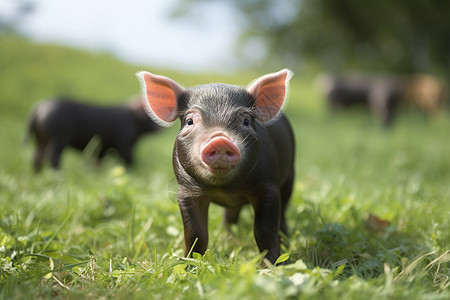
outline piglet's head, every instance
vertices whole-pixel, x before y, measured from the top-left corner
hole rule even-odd
[[[265,75],[252,82],[247,88],[223,84],[208,84],[186,89],[170,78],[142,71],[137,74],[142,86],[147,111],[154,121],[163,126],[170,126],[179,117],[181,121],[181,128],[177,137],[174,156],[185,172],[198,180],[210,183],[235,179],[243,174],[244,170],[250,170],[257,159],[259,140],[257,126],[264,126],[277,119],[285,102],[287,91],[288,83],[292,75],[291,71],[285,69],[278,72]]]

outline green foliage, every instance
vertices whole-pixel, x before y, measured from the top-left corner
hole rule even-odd
[[[429,121],[414,113],[403,113],[391,131],[387,132],[367,115],[354,111],[330,118],[325,112],[320,98],[312,87],[311,74],[298,74],[293,80],[287,112],[294,126],[297,140],[296,183],[288,214],[290,240],[276,266],[262,266],[262,255],[258,253],[252,234],[252,210],[247,206],[231,236],[222,227],[222,210],[215,205],[210,208],[210,248],[204,256],[183,257],[183,230],[176,199],[176,187],[171,168],[171,149],[177,127],[143,139],[136,150],[138,165],[127,172],[112,155],[99,167],[93,167],[86,156],[69,150],[64,154],[60,172],[46,169],[39,176],[31,173],[32,144],[22,145],[27,113],[37,99],[61,93],[107,103],[110,98],[119,101],[139,92],[134,72],[140,68],[126,65],[109,56],[89,54],[56,46],[35,45],[23,40],[3,38],[0,47],[0,82],[5,83],[0,90],[0,251],[0,299],[100,298],[168,299],[284,299],[288,298],[361,299],[449,299],[450,221],[450,160],[448,156],[450,119],[446,115]],[[245,74],[234,77],[205,74],[192,76],[171,72],[159,72],[170,76],[186,86],[215,80],[245,85],[258,75]],[[379,228],[369,222],[370,213],[387,223]]]
[[[303,66],[312,59],[337,72],[347,69],[360,69],[372,72],[439,72],[448,77],[450,70],[450,60],[448,54],[450,43],[450,25],[447,21],[450,2],[435,0],[424,1],[420,0],[374,1],[342,0],[280,0],[276,1],[266,0],[215,0],[230,4],[239,16],[243,30],[237,48],[251,55],[259,51],[249,51],[249,47],[260,45],[267,46],[264,66],[283,64]],[[179,0],[174,15],[195,15],[202,6],[195,6],[211,1],[199,0]],[[244,57],[244,62],[250,57]],[[254,43],[255,39],[260,43]]]

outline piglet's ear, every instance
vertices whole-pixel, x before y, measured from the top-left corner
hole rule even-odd
[[[259,119],[264,122],[267,122],[275,119],[275,118],[281,110],[286,98],[289,81],[293,75],[293,72],[287,69],[284,69],[278,72],[265,75],[257,79],[249,85],[247,91],[256,99],[256,113]]]
[[[145,71],[137,72],[136,75],[140,81],[144,96],[146,109],[147,112],[154,121],[163,126],[170,126],[177,118],[177,99],[185,90],[177,83],[168,77],[156,75]]]

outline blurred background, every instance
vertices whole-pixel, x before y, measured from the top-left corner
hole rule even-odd
[[[14,32],[41,43],[55,43],[96,52],[109,53],[130,63],[183,70],[199,70],[230,69],[231,65],[237,65],[233,58],[233,47],[240,31],[232,6],[218,2],[206,3],[197,9],[202,12],[190,18],[174,18],[173,15],[177,7],[185,3],[178,0],[156,1],[140,0],[124,1],[126,0],[72,1],[42,0],[3,0],[0,5],[0,22],[3,32]]]
[[[154,1],[138,0],[88,1],[28,0],[3,0],[0,4],[0,24],[2,33],[13,33],[28,37],[34,41],[62,44],[98,52],[110,53],[128,62],[136,64],[187,70],[229,71],[241,68],[253,68],[278,69],[283,65],[297,70],[309,63],[314,63],[327,71],[359,70],[374,72],[406,73],[425,72],[447,77],[450,69],[450,25],[448,21],[449,1],[385,0],[369,3],[353,0],[334,1],[330,0],[233,0],[229,1],[181,0]]]

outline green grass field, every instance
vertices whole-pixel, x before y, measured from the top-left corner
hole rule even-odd
[[[183,258],[183,229],[176,199],[176,186],[171,166],[171,151],[178,125],[159,134],[144,137],[136,149],[136,168],[126,172],[115,156],[109,156],[100,167],[93,167],[89,153],[64,152],[61,171],[46,170],[37,176],[32,173],[31,164],[34,145],[22,143],[25,133],[27,113],[40,98],[56,95],[68,95],[105,104],[122,101],[138,93],[140,85],[133,74],[141,68],[169,76],[186,86],[215,81],[245,85],[260,74],[217,75],[211,74],[185,74],[127,65],[107,55],[92,54],[52,45],[35,45],[19,38],[0,37],[0,298],[5,299],[200,299],[450,299],[450,120],[447,113],[431,121],[414,112],[402,113],[391,131],[384,130],[368,114],[348,113],[328,118],[322,99],[313,86],[314,74],[298,71],[291,83],[290,101],[286,111],[295,129],[297,142],[296,185],[288,211],[288,222],[291,233],[289,246],[282,251],[289,256],[287,265],[263,268],[253,236],[253,213],[249,206],[244,212],[232,236],[223,229],[221,207],[211,206],[209,215],[210,249],[203,257]],[[376,215],[381,221],[369,220],[369,215]]]

